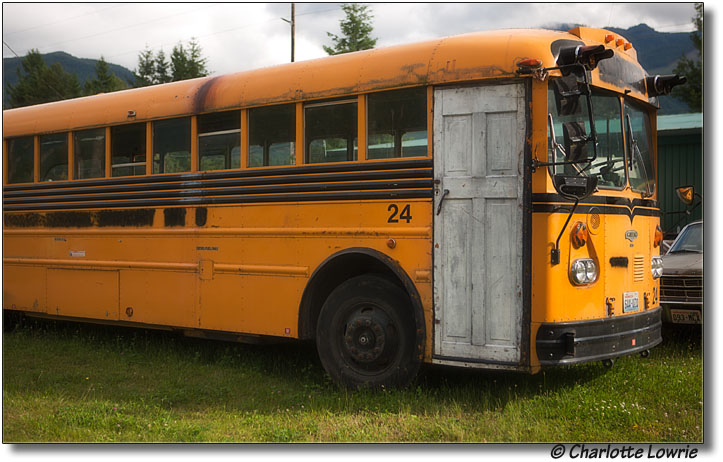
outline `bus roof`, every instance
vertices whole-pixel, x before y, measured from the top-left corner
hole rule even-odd
[[[605,43],[604,36],[612,33],[601,29],[576,28],[568,32],[533,29],[514,29],[473,33],[411,44],[400,45],[333,56],[224,75],[207,77],[8,110],[3,112],[3,136],[7,137],[55,132],[189,115],[228,109],[246,108],[270,104],[328,98],[364,92],[432,84],[444,84],[482,79],[516,77],[517,62],[526,58],[539,58],[545,66],[554,66],[556,61],[550,45],[561,40],[591,43]],[[637,61],[634,47],[628,50],[618,47],[615,53],[642,70]]]

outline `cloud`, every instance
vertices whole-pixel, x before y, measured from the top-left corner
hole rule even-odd
[[[96,59],[103,55],[106,60],[133,69],[137,64],[137,54],[147,46],[156,51],[162,48],[168,56],[174,45],[196,36],[208,61],[208,68],[215,73],[226,73],[288,62],[290,58],[290,26],[280,19],[290,17],[290,3],[135,3],[131,4],[85,3],[12,3],[3,5],[3,40],[21,56],[35,48],[42,52],[65,51],[75,56]],[[503,28],[538,27],[567,23],[579,23],[595,27],[612,26],[626,28],[644,22],[663,31],[692,30],[693,3],[582,3],[539,4],[531,3],[370,3],[374,18],[374,36],[378,38],[378,46],[386,46],[476,31]],[[296,59],[303,60],[325,56],[321,46],[332,44],[326,32],[339,33],[339,21],[344,17],[339,3],[298,3],[296,7]],[[3,45],[3,57],[14,55]]]

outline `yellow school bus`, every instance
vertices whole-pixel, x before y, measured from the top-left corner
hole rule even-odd
[[[659,295],[661,233],[656,188],[656,97],[684,79],[674,76],[648,76],[637,60],[635,48],[623,37],[609,31],[581,27],[565,32],[526,29],[484,32],[348,54],[227,75],[209,77],[3,111],[3,309],[42,317],[176,330],[186,335],[254,342],[282,337],[315,341],[323,365],[333,379],[346,386],[403,386],[412,381],[422,363],[536,372],[543,367],[614,358],[647,351],[661,341]]]

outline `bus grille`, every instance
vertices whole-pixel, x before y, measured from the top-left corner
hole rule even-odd
[[[702,297],[703,285],[701,276],[664,276],[660,280],[661,302],[675,302],[702,303]]]
[[[640,282],[644,281],[645,269],[645,257],[642,255],[634,255],[633,274],[633,278],[634,282]]]

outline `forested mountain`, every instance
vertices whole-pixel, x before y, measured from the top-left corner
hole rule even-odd
[[[43,60],[49,67],[55,63],[59,63],[66,72],[76,75],[82,88],[87,80],[92,80],[95,76],[95,71],[98,60],[82,58],[78,58],[64,52],[55,52],[42,55]],[[7,107],[8,97],[7,84],[15,85],[18,80],[17,71],[19,67],[22,70],[21,62],[23,57],[19,58],[14,57],[10,58],[3,58],[3,75],[2,79],[3,107]],[[129,87],[133,87],[134,79],[133,72],[122,66],[115,64],[108,63],[109,71],[128,84]]]

